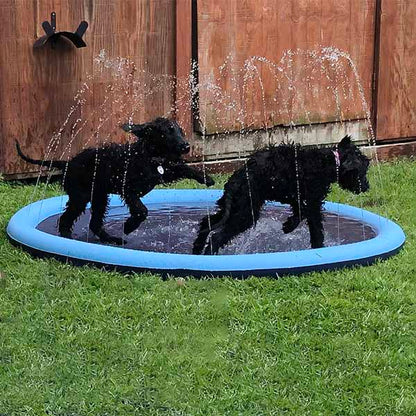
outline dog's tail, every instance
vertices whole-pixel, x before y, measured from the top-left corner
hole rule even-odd
[[[47,167],[51,168],[64,169],[66,165],[67,162],[63,161],[53,160],[39,160],[33,159],[27,156],[23,153],[17,140],[16,139],[15,145],[16,143],[16,148],[19,155],[22,159],[29,163]]]

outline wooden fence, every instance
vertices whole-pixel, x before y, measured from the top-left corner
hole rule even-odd
[[[151,84],[151,79],[144,80],[142,74],[175,76],[175,0],[108,0],[104,1],[86,0],[0,0],[0,29],[4,47],[0,51],[0,171],[7,174],[35,171],[34,167],[17,160],[14,142],[17,138],[25,150],[34,157],[69,155],[65,149],[71,140],[70,152],[74,153],[88,143],[92,144],[97,141],[124,140],[118,125],[126,121],[125,114],[132,114],[136,120],[143,121],[169,111],[173,104],[173,94],[169,88],[163,89],[152,95],[145,105],[132,109],[133,102],[124,97],[133,81]],[[63,40],[52,49],[49,44],[39,49],[33,49],[34,40],[45,34],[40,23],[49,19],[52,11],[57,13],[57,31],[64,30],[74,31],[82,19],[90,24],[84,37],[88,47],[77,49]],[[126,62],[118,57],[129,58],[131,62]],[[122,74],[128,83],[119,79]]]
[[[359,132],[365,128],[365,120],[370,115],[378,144],[411,141],[416,135],[416,85],[414,81],[416,42],[416,3],[409,0],[218,0],[0,0],[0,33],[4,42],[0,54],[0,172],[9,175],[30,173],[37,170],[17,159],[14,144],[17,138],[30,156],[42,158],[46,155],[65,158],[87,145],[101,142],[127,140],[117,125],[128,120],[143,121],[159,115],[174,115],[185,128],[193,145],[192,159],[217,158],[236,154],[235,131],[272,129],[276,126],[309,125],[316,133],[309,141],[315,141],[318,134],[331,135],[337,125]],[[88,21],[89,27],[85,35],[86,48],[76,49],[65,42],[35,50],[32,43],[43,34],[42,21],[47,20],[53,10],[57,16],[57,30],[74,30],[82,19]],[[202,145],[201,134],[211,143],[211,147]],[[199,63],[197,70],[191,68],[192,58]],[[196,78],[200,89],[191,89]]]

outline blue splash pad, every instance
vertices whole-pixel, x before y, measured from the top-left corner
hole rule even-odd
[[[177,252],[161,252],[152,248],[153,241],[144,249],[105,245],[101,244],[92,236],[88,242],[75,239],[66,239],[42,230],[42,226],[63,211],[68,197],[62,196],[35,202],[19,210],[11,219],[7,228],[7,233],[11,241],[38,256],[50,256],[77,264],[91,264],[128,272],[151,271],[167,275],[217,276],[230,275],[235,277],[260,276],[277,276],[338,268],[355,265],[368,265],[379,259],[386,258],[398,252],[405,242],[405,236],[401,228],[392,221],[367,211],[347,205],[325,202],[324,209],[329,219],[340,218],[347,219],[348,229],[352,230],[354,223],[364,230],[364,241],[342,243],[348,240],[338,238],[338,243],[333,241],[330,246],[318,249],[307,249],[309,238],[304,243],[304,249],[289,251],[270,252],[270,244],[265,252],[250,254],[240,254],[241,249],[225,248],[219,256],[198,256],[181,252],[169,241],[169,249]],[[169,218],[174,209],[168,207],[188,207],[191,213],[195,207],[199,207],[201,216],[214,206],[215,202],[223,193],[219,190],[154,190],[143,199],[151,214],[161,213]],[[123,204],[118,196],[110,196],[110,209],[121,225],[123,219]],[[189,235],[189,247],[181,243],[176,245],[183,251],[190,252],[191,243],[196,236],[197,226],[193,227],[194,235],[186,230],[179,233]],[[285,208],[277,203],[269,203],[267,208]],[[274,221],[276,227],[281,228],[280,221]],[[145,229],[147,220],[139,227]],[[255,234],[247,237],[255,240]],[[272,234],[277,240],[280,235]],[[240,236],[240,241],[244,241],[244,236]],[[307,231],[302,238],[308,237]]]

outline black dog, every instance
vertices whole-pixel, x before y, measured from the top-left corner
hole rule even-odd
[[[143,124],[126,124],[121,127],[126,131],[133,133],[139,139],[131,144],[112,144],[97,148],[89,148],[82,151],[68,162],[62,161],[43,161],[31,159],[23,154],[17,142],[16,143],[18,153],[26,162],[65,170],[63,186],[69,198],[66,208],[59,221],[59,232],[61,236],[70,238],[73,225],[77,218],[84,212],[88,202],[91,202],[91,212],[90,229],[101,241],[118,244],[122,244],[124,240],[109,235],[103,228],[103,224],[108,205],[108,195],[112,193],[120,195],[128,206],[131,215],[124,224],[124,233],[128,234],[135,230],[147,217],[148,211],[139,198],[149,193],[157,184],[172,182],[184,178],[196,179],[199,183],[209,186],[215,184],[212,178],[186,165],[181,156],[189,152],[191,146],[185,141],[183,131],[175,121],[171,121],[165,118],[158,118],[153,121]]]
[[[260,211],[266,200],[290,204],[293,213],[283,224],[283,233],[289,233],[296,229],[302,219],[306,218],[310,233],[310,240],[312,248],[324,247],[324,239],[321,210],[323,202],[329,191],[331,183],[338,182],[342,188],[358,194],[370,188],[366,177],[369,161],[351,141],[350,136],[345,136],[335,149],[321,148],[305,148],[298,145],[283,144],[256,152],[248,159],[247,164],[235,172],[226,184],[224,194],[217,202],[219,209],[214,215],[204,217],[200,225],[200,230],[193,247],[193,254],[215,254],[235,236],[254,225],[258,219]]]

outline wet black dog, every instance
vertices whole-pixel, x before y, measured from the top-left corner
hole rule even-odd
[[[211,187],[214,183],[212,178],[186,165],[181,156],[189,152],[191,146],[185,140],[183,131],[176,122],[163,118],[159,118],[144,124],[126,124],[121,127],[137,136],[137,140],[131,144],[112,144],[97,148],[87,148],[67,162],[63,161],[43,161],[31,159],[23,154],[17,142],[16,143],[18,153],[26,162],[64,170],[63,187],[69,198],[66,208],[59,221],[59,232],[61,236],[71,238],[71,233],[74,222],[85,210],[88,202],[91,202],[91,212],[90,229],[103,242],[122,244],[123,240],[108,234],[103,228],[103,224],[108,205],[108,195],[112,193],[120,195],[128,206],[131,215],[124,224],[124,233],[128,234],[135,230],[147,217],[148,211],[140,199],[159,184],[168,183],[184,178],[189,178]]]
[[[217,202],[219,209],[214,215],[204,217],[200,225],[200,230],[193,247],[193,254],[215,254],[234,237],[255,224],[259,217],[260,211],[266,200],[290,204],[293,213],[283,224],[283,233],[289,233],[296,229],[302,219],[306,219],[309,228],[311,248],[323,247],[324,239],[321,208],[333,182],[338,182],[342,188],[357,194],[369,190],[369,185],[366,177],[369,161],[351,141],[350,136],[345,136],[336,148],[306,148],[299,145],[291,145],[283,144],[256,152],[248,159],[247,164],[235,172],[226,184],[224,194]]]

